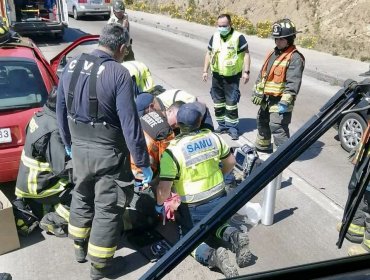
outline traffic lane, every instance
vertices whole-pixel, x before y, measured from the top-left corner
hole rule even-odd
[[[132,22],[131,27],[131,35],[133,39],[133,48],[137,60],[145,62],[150,69],[156,82],[161,84],[166,88],[181,88],[197,96],[210,107],[213,115],[212,102],[209,94],[211,83],[211,76],[206,84],[200,80],[203,70],[204,57],[208,44],[197,40]],[[340,147],[340,143],[335,139],[336,131],[332,128],[313,145],[294,163],[290,167],[293,171],[326,195],[330,197],[337,203],[343,206],[347,196],[347,186],[353,166],[347,161],[348,154]],[[301,90],[297,98],[290,129],[292,134],[300,128],[308,120],[317,113],[322,106],[338,91],[339,87],[330,86],[329,84],[304,75]],[[252,56],[251,73],[250,81],[246,85],[241,84],[241,97],[239,108],[241,131],[246,139],[253,142],[256,136],[256,124],[255,120],[259,106],[253,105],[250,100],[253,85],[262,64],[262,61]],[[81,30],[86,33],[100,32],[106,22],[101,20],[89,21],[70,19],[70,27]]]
[[[206,102],[213,115],[212,102],[209,92],[211,85],[211,77],[206,84],[201,81],[204,57],[207,46],[204,42],[134,23],[131,25],[134,41],[133,45],[136,57],[148,65],[156,82],[158,78],[165,81],[173,88],[181,88],[199,97],[201,101]],[[296,161],[289,168],[296,174],[302,177],[313,186],[341,206],[345,203],[347,195],[347,186],[353,167],[347,160],[348,155],[341,147],[339,142],[335,138],[337,133],[335,129],[330,129]],[[301,90],[297,98],[290,129],[292,135],[317,113],[324,105],[340,88],[304,75]],[[246,139],[253,142],[256,136],[256,117],[259,107],[252,104],[250,100],[252,89],[263,61],[252,58],[250,81],[245,85],[241,83],[241,99],[239,105],[239,111],[241,127],[241,131]]]

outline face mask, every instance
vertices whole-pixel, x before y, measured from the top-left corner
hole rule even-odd
[[[230,27],[218,27],[218,30],[222,36],[223,36],[227,35],[230,31]]]

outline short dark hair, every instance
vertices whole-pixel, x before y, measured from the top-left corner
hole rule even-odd
[[[176,101],[170,106],[169,106],[168,110],[171,110],[177,108],[175,109],[179,109],[183,104],[184,106],[185,102],[178,100],[180,101]]]
[[[226,17],[228,20],[229,24],[231,24],[231,16],[228,14],[220,14],[218,17],[218,19]]]
[[[107,24],[103,29],[100,36],[99,41],[99,45],[107,48],[114,52],[118,50],[122,45],[125,45],[129,43],[130,39],[128,30],[120,24],[113,23],[111,24]]]

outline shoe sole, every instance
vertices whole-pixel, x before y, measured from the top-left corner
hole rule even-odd
[[[353,243],[361,244],[363,241],[364,237],[362,236],[357,236],[349,235],[348,232],[345,236],[345,238],[349,241]]]
[[[237,265],[241,268],[243,268],[247,266],[251,263],[252,255],[249,249],[249,238],[246,232],[239,235],[241,237],[238,241],[238,249],[234,248],[234,250],[236,254],[236,261]]]
[[[227,130],[224,130],[220,131],[216,131],[218,132],[214,131],[214,133],[219,134],[226,134],[229,132]]]
[[[57,237],[67,237],[67,234],[59,234],[53,231],[54,228],[50,225],[42,223],[41,224],[40,222],[39,227],[47,233],[50,233],[56,236]]]
[[[244,247],[240,249],[236,257],[236,261],[237,265],[241,268],[247,267],[251,263],[252,255],[250,251],[247,247]]]
[[[236,267],[233,266],[230,262],[228,254],[225,248],[218,248],[217,251],[217,256],[219,259],[221,264],[220,267],[218,267],[224,275],[228,278],[239,276],[239,274]]]

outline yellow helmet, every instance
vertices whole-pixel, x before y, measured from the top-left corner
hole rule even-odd
[[[0,44],[1,44],[5,43],[9,41],[11,37],[8,26],[6,24],[6,20],[2,17],[0,15]]]

